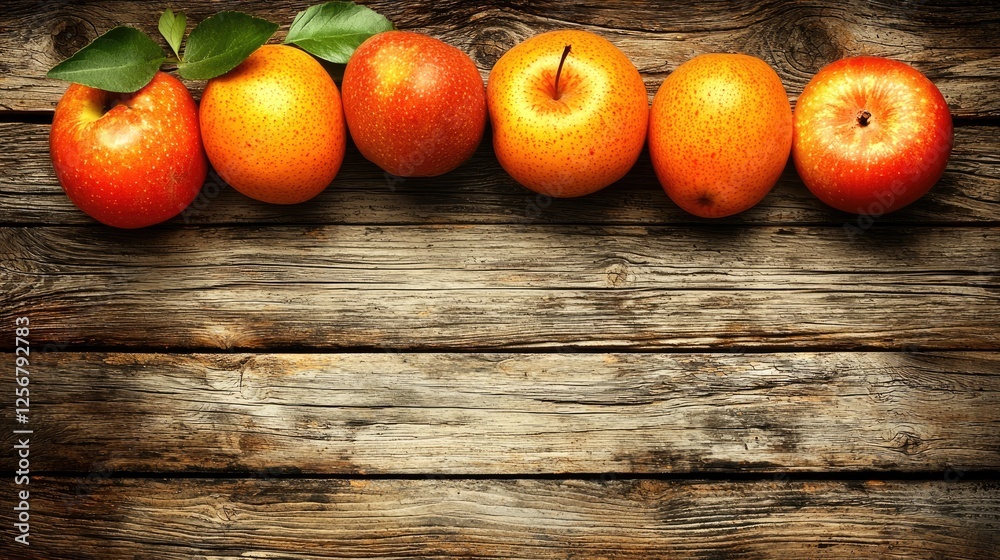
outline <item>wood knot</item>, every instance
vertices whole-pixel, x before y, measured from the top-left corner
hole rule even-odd
[[[622,263],[615,263],[607,268],[605,272],[608,286],[616,288],[624,287],[625,285],[634,280],[634,274],[632,274],[628,266]]]
[[[833,27],[827,18],[810,18],[801,21],[786,30],[785,37],[786,45],[792,45],[788,52],[790,60],[796,69],[813,74],[824,66],[842,57],[844,53],[844,44],[851,40],[850,34],[844,30]]]
[[[921,437],[914,433],[905,431],[895,433],[891,441],[892,446],[897,450],[907,455],[914,455],[923,451],[923,442]]]
[[[773,65],[783,80],[787,77],[807,79],[828,63],[843,57],[854,40],[854,34],[844,23],[825,16],[808,7],[796,7],[779,17],[769,18],[767,25],[757,27],[741,47],[743,51],[759,56]]]
[[[471,45],[473,49],[472,56],[480,68],[491,69],[505,52],[534,33],[529,33],[522,37],[515,33],[510,26],[500,25],[485,27],[476,33]]]
[[[53,44],[53,50],[63,59],[70,57],[97,37],[90,24],[81,19],[73,17],[68,17],[57,20],[52,30]]]

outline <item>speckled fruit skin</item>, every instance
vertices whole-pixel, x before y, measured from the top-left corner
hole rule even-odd
[[[919,71],[904,63],[884,58],[863,56],[843,59],[826,66],[807,84],[797,102],[794,121],[793,159],[799,175],[808,188],[825,203],[837,209],[858,214],[879,215],[902,208],[924,195],[939,179],[944,172],[953,147],[953,124],[946,101],[936,86]],[[859,118],[864,111],[870,114],[863,127]]]
[[[764,198],[779,178],[788,160],[792,141],[792,113],[787,94],[777,74],[767,63],[748,54],[702,54],[682,64],[665,79],[654,98],[650,117],[649,150],[655,172],[666,193],[678,206],[697,216],[708,218],[724,217],[747,210]]]
[[[222,76],[209,80],[201,99],[200,116],[202,135],[209,160],[222,178],[237,190],[254,199],[277,204],[296,204],[312,198],[324,190],[336,176],[344,158],[347,134],[339,91],[329,74],[312,56],[296,48],[283,45],[263,45],[234,70]]]
[[[196,197],[206,177],[207,166],[198,127],[197,105],[185,86],[171,76],[160,72],[144,87],[134,94],[117,94],[72,83],[56,107],[50,134],[50,154],[57,177],[72,202],[83,211],[102,223],[119,228],[139,228],[162,222],[175,216],[185,209]]]
[[[459,166],[471,157],[482,140],[487,118],[485,87],[476,65],[464,52],[435,38],[414,32],[391,31],[374,35],[358,47],[345,68],[342,86],[345,114],[351,136],[363,155],[390,174],[406,177],[428,177],[443,174]]]
[[[640,74],[625,54],[608,41],[592,33],[576,30],[560,30],[537,35],[512,48],[501,57],[490,73],[487,89],[488,104],[493,130],[494,151],[503,168],[519,183],[535,192],[554,197],[577,197],[600,190],[624,176],[636,161],[644,145],[648,119],[648,96]],[[559,79],[560,98],[555,100],[555,79],[561,56],[566,45],[572,46]]]

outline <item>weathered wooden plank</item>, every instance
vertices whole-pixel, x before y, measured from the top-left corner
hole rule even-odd
[[[497,474],[883,471],[962,472],[1000,468],[1000,355],[991,353],[574,354],[224,354],[187,355],[37,352],[31,361],[31,411],[28,424],[16,424],[12,415],[2,416],[2,448],[12,449],[17,437],[11,430],[32,428],[32,471],[193,473],[224,472],[335,474]],[[0,469],[16,471],[14,454],[2,455]],[[13,375],[0,381],[4,393],[14,395]],[[1,360],[13,371],[11,354]]]
[[[867,54],[893,57],[914,64],[938,84],[956,115],[964,117],[1000,116],[1000,105],[996,104],[995,83],[1000,74],[1000,40],[994,30],[1000,9],[991,1],[941,3],[851,0],[831,6],[795,2],[674,2],[667,6],[657,2],[515,2],[499,1],[470,3],[454,1],[400,3],[387,0],[371,3],[405,29],[419,30],[444,39],[471,54],[484,75],[503,52],[532,34],[557,28],[578,27],[598,32],[622,48],[644,75],[651,94],[669,71],[693,56],[705,52],[742,51],[762,57],[774,66],[794,99],[811,76],[826,63],[845,56]],[[117,23],[137,26],[155,36],[159,3],[103,1],[81,5],[65,2],[9,2],[0,18],[0,83],[0,108],[19,110],[51,110],[66,85],[43,78],[47,69]],[[281,23],[280,40],[302,3],[284,1],[226,1],[210,3],[182,0],[171,3],[173,9],[186,11],[192,24],[221,9],[240,9]]]
[[[303,227],[159,229],[138,232],[86,227],[0,228],[5,303],[0,315],[7,325],[17,316],[30,315],[37,341],[117,348],[333,349],[338,348],[500,349],[585,347],[647,349],[739,348],[826,349],[900,348],[994,350],[1000,341],[999,228],[876,228],[855,238],[841,228],[509,226]]]
[[[31,485],[31,547],[16,545],[8,538],[0,546],[26,560],[60,558],[222,559],[255,558],[734,558],[739,559],[860,558],[934,558],[993,559],[1000,540],[1000,486],[995,482],[967,481],[753,481],[747,482],[619,480],[347,480],[63,479],[35,477]],[[5,526],[11,527],[13,511],[8,506],[0,514]],[[7,495],[14,494],[11,481],[4,481]]]
[[[504,223],[706,224],[673,204],[660,188],[646,153],[626,178],[606,190],[580,199],[554,200],[536,195],[518,186],[500,167],[487,140],[472,160],[450,173],[431,179],[387,180],[384,174],[352,148],[333,184],[315,200],[291,207],[261,203],[241,195],[212,174],[198,199],[171,224],[299,223],[304,224],[361,224]],[[945,176],[927,196],[904,210],[878,218],[880,224],[970,224],[995,223],[1000,215],[1000,127],[958,127],[954,153]],[[55,179],[48,153],[48,125],[6,123],[0,125],[0,170],[0,224],[97,224],[73,206]],[[806,189],[790,166],[772,193],[756,207],[721,223],[771,224],[869,224],[868,219],[832,210],[821,203]]]

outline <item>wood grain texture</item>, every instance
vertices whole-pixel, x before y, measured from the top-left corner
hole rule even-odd
[[[500,167],[487,140],[471,160],[449,174],[430,179],[387,180],[385,174],[351,147],[336,179],[326,191],[314,200],[290,207],[256,202],[230,188],[213,172],[196,201],[168,225],[219,224],[358,224],[519,223],[682,224],[701,225],[709,222],[693,217],[672,203],[659,186],[646,152],[628,175],[613,186],[592,195],[575,199],[554,200],[534,194],[516,184]],[[898,212],[878,217],[879,224],[973,224],[996,223],[1000,214],[1000,127],[957,127],[955,148],[946,174],[926,197]],[[69,202],[55,177],[48,153],[48,125],[0,123],[0,171],[0,223],[27,225],[98,225]],[[836,211],[823,204],[806,189],[790,165],[771,194],[752,210],[711,223],[767,224],[868,225],[868,218]]]
[[[30,315],[35,341],[108,348],[293,349],[297,348],[504,349],[591,347],[614,349],[851,349],[882,348],[996,350],[1000,345],[1000,275],[1000,228],[876,228],[854,239],[840,228],[757,227],[509,226],[353,226],[124,230],[80,227],[0,228],[5,303],[0,319],[11,325],[15,316]]]
[[[286,480],[108,479],[54,479],[38,477],[32,480],[32,546],[16,548],[8,539],[1,545],[25,560],[64,558],[210,559],[265,558],[647,558],[736,559],[865,558],[992,559],[1000,542],[1000,486],[996,482],[802,481],[723,482],[635,480]],[[3,508],[0,518],[10,528],[12,510]],[[5,493],[12,495],[11,481],[4,481]]]
[[[793,100],[820,67],[844,56],[865,54],[891,57],[913,64],[939,85],[955,115],[971,118],[1000,116],[995,84],[1000,74],[1000,39],[994,30],[1000,15],[996,2],[853,1],[829,6],[803,2],[693,2],[673,2],[669,6],[652,0],[637,2],[532,2],[495,0],[488,2],[394,2],[388,0],[370,3],[372,7],[390,17],[399,28],[426,32],[455,45],[472,56],[484,76],[503,52],[535,33],[572,26],[600,33],[619,46],[642,71],[651,95],[669,71],[699,53],[737,51],[759,56],[776,68]],[[52,0],[39,2],[10,1],[0,16],[0,108],[21,111],[52,110],[66,84],[43,78],[47,70],[103,32],[118,24],[137,26],[157,38],[156,25],[161,5],[142,2],[101,1],[82,4]],[[186,11],[192,24],[222,9],[237,9],[270,19],[282,25],[275,40],[280,40],[302,3],[284,1],[225,1],[210,3],[183,0],[170,3],[174,10]],[[191,83],[196,92],[203,83]]]
[[[994,353],[570,354],[219,354],[185,355],[56,352],[36,354],[32,362],[32,471],[196,473],[397,474],[489,474],[893,471],[962,472],[1000,468],[1000,356]],[[0,442],[8,450],[16,443],[14,416],[3,415]],[[14,454],[2,455],[0,469],[16,471]],[[12,375],[0,383],[5,394],[15,393]],[[2,362],[14,370],[8,354]]]
[[[798,1],[609,1],[373,2],[401,28],[428,32],[471,54],[484,78],[501,53],[534,33],[568,27],[591,30],[613,41],[638,65],[651,96],[669,71],[702,52],[741,51],[762,57],[778,71],[793,101],[818,68],[845,55],[874,54],[910,62],[939,85],[960,125],[949,170],[931,194],[902,212],[873,219],[834,212],[812,198],[790,168],[764,203],[737,217],[707,223],[679,211],[658,187],[646,154],[621,183],[586,199],[552,202],[521,189],[501,170],[487,142],[466,166],[441,178],[396,183],[351,149],[338,179],[319,199],[291,208],[259,204],[212,178],[189,212],[167,224],[138,232],[100,227],[72,206],[51,174],[47,138],[46,120],[66,85],[43,77],[46,70],[115,24],[135,25],[153,35],[162,3],[127,1],[12,1],[0,8],[0,309],[2,368],[13,370],[11,326],[18,315],[31,317],[31,548],[0,540],[0,558],[54,559],[419,558],[995,558],[1000,547],[1000,484],[982,475],[1000,470],[1000,102],[1000,4],[991,1],[851,0],[835,4]],[[301,1],[170,1],[194,23],[222,9],[238,9],[281,22],[280,42]],[[0,416],[0,446],[13,449],[14,418]],[[14,454],[3,453],[0,470],[14,471]],[[0,391],[11,396],[14,380],[0,377]],[[2,491],[12,499],[17,489],[7,476]],[[9,499],[0,523],[13,527]],[[197,97],[204,83],[188,82]]]

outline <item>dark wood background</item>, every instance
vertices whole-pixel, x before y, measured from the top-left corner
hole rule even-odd
[[[374,2],[400,28],[428,32],[470,53],[485,77],[502,52],[537,32],[568,27],[591,30],[613,41],[637,64],[652,95],[671,69],[702,52],[741,51],[762,57],[778,71],[793,101],[819,67],[845,55],[890,56],[916,66],[941,88],[954,114],[956,146],[946,174],[930,195],[896,214],[860,218],[826,208],[809,194],[790,168],[762,204],[736,217],[714,221],[693,218],[671,204],[656,182],[647,154],[619,184],[583,199],[548,201],[517,186],[499,167],[487,140],[468,164],[442,177],[391,183],[352,147],[333,185],[315,200],[291,208],[246,199],[212,176],[192,208],[166,225],[125,232],[98,225],[72,206],[53,175],[47,152],[48,121],[66,84],[44,78],[45,70],[115,24],[133,25],[153,34],[163,7],[185,11],[192,24],[222,9],[239,9],[280,23],[279,41],[303,2],[8,2],[0,11],[0,266],[3,286],[2,483],[1,558],[334,558],[485,557],[562,558],[997,558],[1000,543],[1000,95],[1000,6],[994,2],[602,2]],[[14,452],[13,324],[20,315],[31,319],[31,547],[13,544]]]

